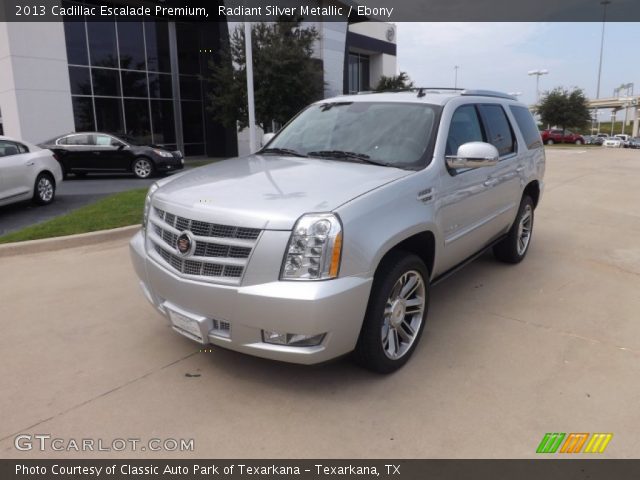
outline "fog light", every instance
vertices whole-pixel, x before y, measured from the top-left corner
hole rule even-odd
[[[308,335],[285,333],[281,333],[273,331],[262,330],[263,342],[276,345],[297,346],[315,346],[320,344],[324,338],[325,334],[324,333],[315,335]]]

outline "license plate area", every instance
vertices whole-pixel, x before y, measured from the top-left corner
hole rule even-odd
[[[211,329],[210,320],[203,317],[197,317],[179,312],[176,311],[170,308],[167,308],[171,325],[174,330],[184,336],[202,344],[207,344],[208,342],[207,332]]]

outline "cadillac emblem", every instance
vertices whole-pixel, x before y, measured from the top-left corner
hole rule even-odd
[[[183,256],[187,256],[191,254],[195,246],[195,242],[190,232],[186,231],[180,234],[177,239],[176,244],[176,248],[178,253]]]

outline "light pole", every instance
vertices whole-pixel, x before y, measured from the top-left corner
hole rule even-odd
[[[545,69],[539,69],[537,70],[532,70],[528,72],[529,77],[530,76],[536,76],[536,104],[540,103],[539,102],[540,93],[539,86],[539,80],[540,76],[545,75],[549,73],[549,71]]]
[[[602,32],[601,30],[601,41],[599,61],[598,74],[597,82],[596,99],[600,99],[600,90],[601,78],[603,55],[604,40],[605,30],[606,16],[607,6],[612,3],[611,0],[603,0],[599,3],[604,6],[603,7]]]
[[[600,3],[603,7],[602,27],[601,32],[601,41],[599,59],[598,73],[597,82],[596,99],[600,98],[601,75],[602,69],[603,54],[604,40],[605,30],[606,16],[607,6],[612,3],[611,0],[602,0]],[[599,126],[598,129],[599,132]]]
[[[457,85],[458,73],[459,66],[457,65],[455,65],[454,68],[454,89],[457,89]]]
[[[257,149],[256,146],[256,134],[255,115],[254,92],[253,72],[252,51],[252,28],[250,22],[244,22],[245,44],[247,93],[249,124],[250,146],[251,153],[255,153]]]

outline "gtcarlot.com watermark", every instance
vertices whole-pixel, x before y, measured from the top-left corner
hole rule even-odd
[[[147,451],[158,452],[194,452],[195,444],[194,439],[154,438],[149,439],[133,438],[117,438],[109,440],[98,438],[83,438],[79,439],[54,437],[50,434],[19,434],[14,439],[14,447],[20,451],[30,451],[79,452],[143,452]]]

